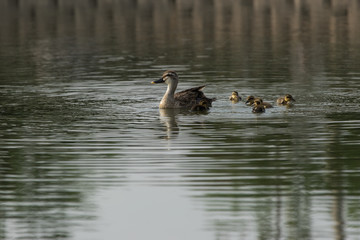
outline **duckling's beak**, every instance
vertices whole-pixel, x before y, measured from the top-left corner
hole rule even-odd
[[[157,80],[151,82],[152,84],[163,83],[165,82],[163,78],[161,78]]]

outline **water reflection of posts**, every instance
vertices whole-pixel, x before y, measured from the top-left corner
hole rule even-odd
[[[163,137],[166,139],[171,139],[177,137],[179,133],[179,128],[176,120],[176,116],[179,112],[179,110],[177,109],[159,109],[160,116],[160,120],[166,127],[166,136]]]

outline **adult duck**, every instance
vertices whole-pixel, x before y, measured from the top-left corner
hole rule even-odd
[[[160,103],[159,108],[165,109],[168,108],[181,108],[190,109],[194,106],[199,104],[199,102],[203,100],[206,104],[206,106],[210,107],[212,106],[212,102],[216,100],[215,98],[207,98],[201,90],[205,87],[205,85],[188,89],[180,92],[175,93],[178,83],[179,79],[177,74],[175,71],[171,71],[167,70],[169,71],[165,71],[160,79],[152,82],[152,84],[163,83],[167,83],[167,90],[164,95]]]

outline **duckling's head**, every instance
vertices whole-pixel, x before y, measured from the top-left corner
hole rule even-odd
[[[209,109],[211,107],[211,103],[210,103],[206,100],[199,100],[201,101],[197,104],[207,109]]]
[[[169,84],[173,83],[177,83],[178,81],[178,76],[175,71],[167,70],[169,71],[165,71],[160,79],[151,82],[152,84],[161,83],[165,83],[169,85]]]
[[[233,103],[237,103],[237,102],[241,101],[241,97],[239,95],[237,91],[233,91],[230,97],[229,98]]]
[[[251,105],[252,105],[255,99],[255,97],[251,95],[252,96],[248,96],[245,103]]]
[[[199,103],[199,105],[203,106],[207,106],[207,102],[205,100],[201,100]]]
[[[209,110],[209,103],[205,100],[200,100],[200,101],[190,109],[193,111],[204,111]]]
[[[286,94],[284,97],[284,100],[287,102],[295,102],[295,100],[290,94]]]
[[[253,104],[256,106],[258,106],[262,104],[262,100],[260,98],[256,98],[258,99],[255,99]]]

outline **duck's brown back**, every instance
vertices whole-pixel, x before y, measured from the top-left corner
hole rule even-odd
[[[191,108],[202,100],[206,101],[207,106],[211,107],[212,106],[212,102],[215,101],[215,98],[211,99],[206,97],[204,93],[201,90],[206,86],[205,85],[201,86],[192,88],[176,93],[174,96],[176,103],[177,104],[181,107],[185,107]]]

